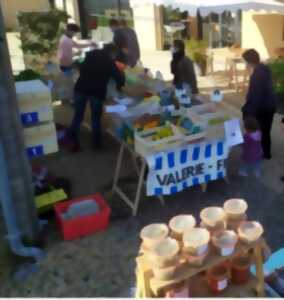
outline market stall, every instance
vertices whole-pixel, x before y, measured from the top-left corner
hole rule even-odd
[[[180,215],[172,218],[168,224],[151,224],[143,228],[140,235],[142,241],[139,254],[136,260],[137,264],[136,274],[137,282],[137,298],[161,297],[172,298],[207,297],[265,297],[263,266],[263,254],[268,247],[263,237],[263,228],[261,224],[255,221],[248,221],[246,213],[248,206],[245,200],[239,199],[232,199],[225,202],[223,207],[206,207],[200,213],[201,224],[197,224],[197,219],[191,215]],[[251,271],[251,267],[254,263],[256,268],[255,276]]]
[[[120,142],[120,149],[114,176],[113,191],[132,209],[133,215],[137,215],[138,207],[140,202],[142,189],[145,183],[147,196],[153,196],[158,197],[163,205],[163,196],[175,194],[195,185],[200,185],[205,192],[207,183],[214,180],[226,179],[226,163],[231,147],[242,143],[242,137],[238,118],[240,113],[231,106],[222,103],[222,94],[216,90],[211,97],[211,101],[201,101],[192,96],[189,87],[185,86],[178,89],[172,87],[160,79],[154,78],[144,73],[144,68],[126,69],[127,85],[123,95],[114,95],[114,105],[107,106],[106,111],[110,112],[110,126],[109,133]],[[134,164],[138,177],[136,193],[133,199],[122,190],[118,183],[122,167],[129,168],[129,159],[124,167],[123,160],[126,153],[130,153],[131,160]]]

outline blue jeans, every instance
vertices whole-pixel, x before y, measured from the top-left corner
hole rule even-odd
[[[70,133],[76,143],[79,143],[79,137],[80,127],[84,117],[86,106],[88,101],[90,101],[91,113],[92,127],[92,131],[93,141],[95,145],[100,146],[102,141],[101,126],[101,119],[103,108],[103,100],[97,98],[92,96],[85,95],[81,93],[75,92],[74,99],[74,115],[72,123],[70,129]]]

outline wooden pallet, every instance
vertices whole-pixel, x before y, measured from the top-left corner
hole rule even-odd
[[[137,258],[137,268],[136,272],[137,278],[137,298],[152,297],[163,297],[166,291],[170,290],[172,287],[181,282],[187,282],[190,287],[190,295],[193,297],[214,297],[207,284],[204,272],[213,267],[244,252],[250,252],[256,267],[256,278],[252,274],[247,284],[239,286],[231,283],[227,289],[218,295],[218,297],[264,297],[264,282],[263,267],[262,250],[265,245],[265,240],[261,239],[253,244],[249,245],[239,242],[233,254],[227,258],[216,254],[211,248],[210,253],[201,267],[190,267],[186,262],[185,258],[181,256],[180,261],[180,266],[177,270],[174,279],[167,281],[162,281],[155,278],[151,269],[151,267],[147,261],[144,254],[142,252]]]

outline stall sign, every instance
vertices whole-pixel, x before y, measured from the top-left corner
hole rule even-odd
[[[147,195],[150,196],[171,195],[182,191],[189,187],[224,178],[226,175],[226,168],[225,164],[229,153],[229,148],[225,140],[216,140],[209,143],[204,142],[199,144],[189,145],[166,152],[162,152],[150,155],[146,158],[149,168],[147,180]]]

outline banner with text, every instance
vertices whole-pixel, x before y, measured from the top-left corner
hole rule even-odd
[[[211,181],[224,178],[226,175],[226,171],[225,162],[228,157],[229,149],[225,140],[219,140],[213,142],[190,145],[167,152],[162,152],[148,156],[146,159],[149,167],[149,171],[147,181],[147,196],[171,195],[182,191],[191,186],[197,185]]]

